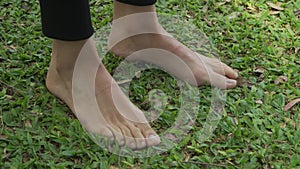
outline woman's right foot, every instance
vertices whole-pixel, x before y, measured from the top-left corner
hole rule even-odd
[[[65,102],[76,115],[82,125],[88,132],[106,137],[112,140],[116,140],[121,146],[126,145],[132,149],[142,149],[147,147],[156,145],[160,143],[160,138],[150,126],[145,117],[142,111],[132,104],[119,87],[105,68],[97,54],[96,48],[92,40],[88,38],[88,40],[70,42],[55,40],[53,42],[53,52],[49,70],[46,81],[47,87],[50,92]],[[73,79],[73,72],[77,72],[74,68],[76,61],[82,50],[88,51],[81,54],[84,58],[86,66],[78,73],[84,76],[76,75],[77,81],[85,83],[85,76],[91,76],[93,73],[93,66],[88,65],[96,65],[100,66],[96,70],[94,79],[95,91],[92,95],[86,90],[83,88],[87,85],[77,86]],[[95,98],[98,105],[97,109],[93,109],[92,102],[93,98]],[[76,98],[81,98],[81,99],[74,104],[74,98],[76,94]]]

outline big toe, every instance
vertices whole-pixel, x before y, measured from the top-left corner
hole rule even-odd
[[[237,83],[237,81],[233,79],[230,79],[226,77],[223,75],[222,75],[214,72],[209,74],[209,80],[208,80],[211,85],[215,87],[217,87],[223,89],[230,89],[236,87]]]
[[[141,131],[144,136],[144,137],[146,140],[147,145],[148,147],[155,146],[159,144],[160,144],[161,141],[160,138],[155,131],[151,128],[149,124],[140,124],[136,126],[141,130]]]
[[[237,79],[238,77],[238,73],[233,70],[232,68],[227,65],[223,63],[222,63],[225,73],[226,76],[231,79]]]

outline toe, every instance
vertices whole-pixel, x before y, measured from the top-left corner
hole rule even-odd
[[[136,126],[138,126],[138,127],[141,131],[143,135],[146,140],[146,143],[148,147],[152,146],[156,146],[157,145],[161,142],[160,139],[160,138],[156,133],[150,126],[149,124],[140,124]]]
[[[226,88],[229,89],[235,88],[237,85],[237,81],[233,79],[228,79],[227,77],[226,82]]]
[[[125,144],[125,139],[123,134],[120,128],[116,127],[117,126],[112,126],[112,129],[111,129],[114,135],[115,140],[117,141],[120,146],[126,145]]]
[[[105,137],[109,139],[110,140],[114,140],[114,136],[112,131],[108,128],[104,128],[100,129],[100,135]]]
[[[137,149],[136,141],[135,140],[134,136],[133,136],[131,131],[130,130],[126,125],[123,125],[119,127],[121,128],[121,129],[125,139],[125,143],[129,148],[133,149]]]
[[[223,63],[224,71],[225,69],[225,74],[228,78],[233,79],[237,79],[238,77],[238,73],[233,70],[232,68],[227,65]]]
[[[147,146],[151,147],[149,146],[155,146],[159,144],[160,144],[161,141],[159,136],[156,134],[152,134],[148,136],[147,141]]]
[[[228,89],[236,87],[237,83],[237,81],[232,79],[229,79],[222,75],[214,72],[213,72],[209,74],[209,78],[208,80],[212,86],[217,87],[223,89]]]
[[[140,129],[134,125],[130,124],[132,125],[129,125],[129,130],[130,128],[131,133],[133,136],[135,140],[136,145],[136,149],[143,149],[147,147],[146,139],[143,134],[141,130],[142,129]]]

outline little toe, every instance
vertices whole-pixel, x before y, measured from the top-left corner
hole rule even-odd
[[[100,135],[105,137],[112,141],[113,139],[114,141],[114,136],[112,131],[108,128],[104,128],[100,129]]]

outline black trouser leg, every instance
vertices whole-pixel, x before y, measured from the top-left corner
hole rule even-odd
[[[94,32],[91,21],[90,15],[89,4],[89,0],[40,0],[42,23],[42,28],[44,35],[50,38],[69,41],[73,41],[86,39],[90,37]],[[117,0],[120,2],[133,5],[142,6],[150,5],[154,4],[157,0]]]
[[[89,38],[93,34],[93,30],[91,21],[90,17],[89,4],[88,0],[40,0],[41,11],[42,21],[42,29],[45,36],[55,39],[65,40],[70,41],[81,40]]]

